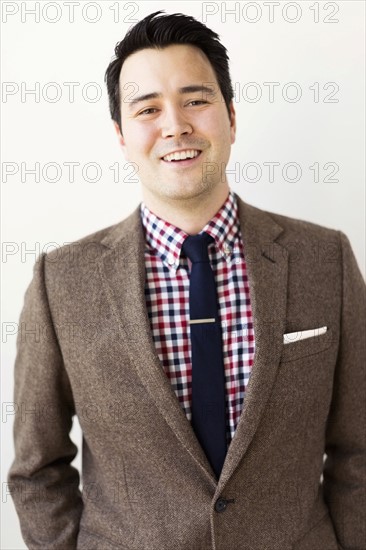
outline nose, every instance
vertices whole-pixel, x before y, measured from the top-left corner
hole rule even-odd
[[[162,137],[166,138],[171,137],[178,137],[187,134],[187,135],[191,134],[193,130],[191,125],[186,118],[184,114],[180,109],[172,107],[166,111],[165,116],[162,123]]]

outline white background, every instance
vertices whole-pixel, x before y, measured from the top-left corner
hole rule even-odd
[[[3,353],[2,389],[3,413],[12,409],[16,330],[25,291],[31,279],[34,262],[39,253],[78,239],[125,218],[142,200],[140,184],[123,181],[130,172],[122,170],[125,163],[110,119],[104,73],[113,55],[115,44],[122,39],[131,24],[158,9],[192,15],[219,33],[222,43],[228,48],[237,115],[237,136],[227,170],[239,169],[240,178],[229,172],[229,184],[246,202],[267,210],[341,230],[349,237],[361,270],[365,275],[364,106],[364,33],[365,5],[363,1],[316,2],[279,2],[270,23],[270,9],[266,2],[159,2],[158,8],[154,2],[80,1],[75,3],[74,22],[70,22],[71,11],[61,2],[2,2],[2,145],[3,255],[2,345]],[[12,500],[7,493],[6,478],[13,457],[12,414],[4,414],[2,420],[2,549],[25,549]],[[286,163],[297,163],[302,171],[298,182],[285,181],[281,173]],[[74,182],[70,181],[66,162],[78,162]],[[80,427],[76,419],[71,436],[79,447],[81,439]],[[40,181],[21,170],[34,168],[40,162]],[[258,181],[252,181],[258,173],[252,168],[245,173],[248,163],[256,163],[263,171]],[[271,182],[265,162],[279,162]],[[46,181],[56,177],[56,169],[44,169],[47,163],[58,163],[60,181]],[[97,174],[87,163],[99,163],[100,181],[90,182]],[[120,164],[120,181],[115,182],[111,165]],[[70,100],[70,88],[64,82],[80,83],[74,89],[74,101]],[[267,83],[278,83],[271,102]],[[38,8],[40,13],[39,23],[28,10]],[[319,164],[319,182],[314,179],[314,164]],[[334,163],[339,169],[333,176],[331,166],[324,168],[327,163]],[[25,92],[39,86],[39,97]],[[3,177],[9,166],[18,172]],[[80,469],[80,452],[73,463]],[[288,178],[294,178],[296,172],[289,167]],[[300,91],[300,101],[290,101]],[[62,96],[53,103],[57,90]],[[102,97],[94,102],[98,89]],[[324,181],[327,176],[339,181]]]

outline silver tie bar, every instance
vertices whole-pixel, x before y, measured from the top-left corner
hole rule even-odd
[[[191,324],[206,323],[211,323],[215,322],[215,318],[202,318],[204,319],[199,319],[189,320],[190,325]]]

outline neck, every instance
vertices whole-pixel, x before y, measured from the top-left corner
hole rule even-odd
[[[200,232],[207,223],[211,220],[227,199],[230,190],[226,181],[220,188],[216,189],[214,194],[212,191],[192,197],[181,199],[169,198],[161,200],[157,196],[150,193],[145,189],[143,192],[143,201],[150,211],[163,220],[181,229],[189,235],[194,235]]]

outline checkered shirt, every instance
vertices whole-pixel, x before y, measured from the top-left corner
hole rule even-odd
[[[189,276],[191,265],[190,260],[181,254],[182,245],[188,234],[179,228],[158,217],[141,201],[140,211],[145,237],[145,269],[146,273],[145,298],[154,343],[162,366],[189,421],[191,421],[191,381],[192,375],[189,311]],[[238,207],[234,192],[230,189],[226,201],[214,216],[202,229],[215,239],[208,247],[210,263],[215,276],[219,306],[219,318],[222,329],[222,339],[225,376],[227,422],[227,441],[229,446],[239,420],[254,359],[255,341],[246,264],[238,214]]]

